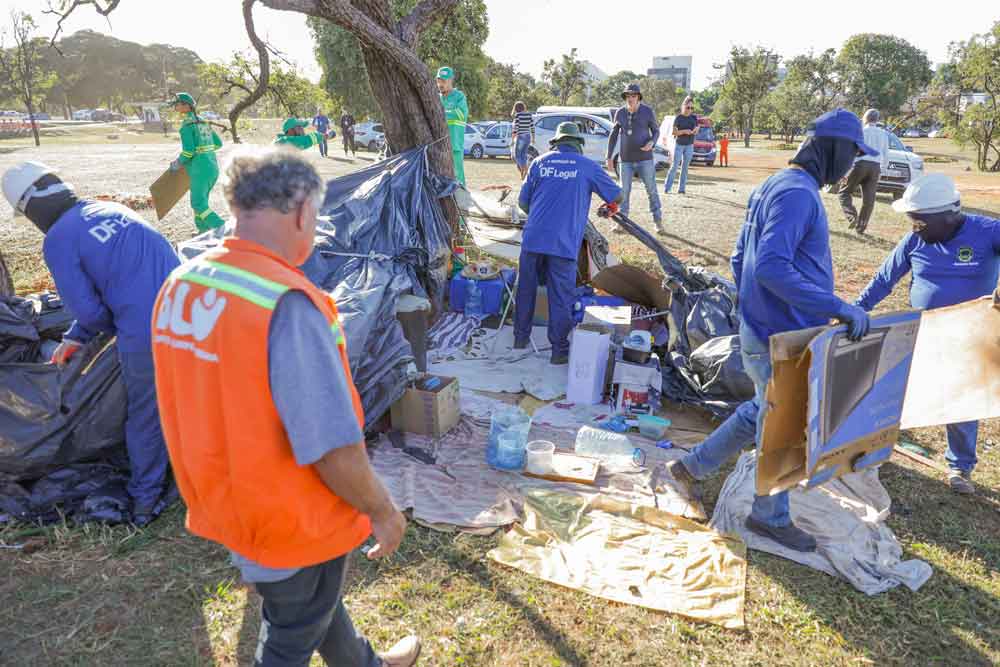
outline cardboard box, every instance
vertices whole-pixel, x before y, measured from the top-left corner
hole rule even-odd
[[[843,326],[788,332],[771,336],[770,347],[773,372],[767,389],[764,422],[757,468],[757,494],[767,495],[801,484],[812,488],[852,471],[856,471],[887,461],[898,438],[903,403],[920,322],[920,311],[873,316],[869,334],[859,342],[850,341]]]
[[[407,432],[437,437],[447,432],[457,424],[460,417],[459,382],[457,378],[438,376],[430,376],[439,378],[442,382],[432,389],[427,390],[414,387],[407,388],[403,396],[391,406],[390,415],[393,428]]]
[[[569,402],[590,405],[600,403],[603,397],[611,340],[609,334],[578,328],[573,331],[570,346],[569,367],[566,397]]]
[[[631,330],[631,316],[632,310],[630,306],[589,306],[585,309],[582,322],[579,327],[588,330],[610,334],[614,340],[623,340]]]

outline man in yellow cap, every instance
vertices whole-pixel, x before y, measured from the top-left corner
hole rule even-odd
[[[466,181],[464,171],[464,158],[465,126],[468,121],[469,113],[466,97],[463,92],[454,87],[454,73],[452,68],[445,66],[437,71],[436,80],[448,125],[453,157],[456,179],[464,185]]]
[[[279,134],[274,142],[275,145],[289,145],[302,150],[306,150],[314,146],[319,145],[321,138],[317,131],[306,132],[304,129],[310,126],[310,121],[293,118],[287,118],[282,125],[283,132]]]
[[[215,153],[222,145],[221,139],[212,129],[208,122],[198,117],[194,98],[189,93],[178,93],[171,102],[175,110],[184,117],[179,131],[182,143],[182,151],[179,157],[172,162],[171,171],[177,171],[184,167],[190,178],[190,202],[195,215],[195,223],[199,233],[222,226],[225,222],[218,214],[211,210],[209,202],[210,194],[218,178],[219,170]]]

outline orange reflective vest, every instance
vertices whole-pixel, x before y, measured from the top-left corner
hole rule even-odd
[[[273,311],[281,295],[292,289],[305,293],[330,322],[331,340],[339,348],[359,425],[364,425],[363,411],[350,374],[345,344],[334,301],[296,269],[264,247],[245,240],[228,237],[222,246],[176,268],[163,286],[153,312],[153,349],[160,416],[175,478],[188,508],[186,526],[192,533],[217,542],[269,568],[305,567],[339,557],[360,545],[371,532],[369,518],[330,491],[312,466],[299,466],[271,395],[268,366],[268,330]]]

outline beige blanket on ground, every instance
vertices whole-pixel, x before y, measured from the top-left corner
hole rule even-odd
[[[739,538],[723,535],[707,527],[651,507],[635,505],[600,494],[571,493],[542,489],[527,489],[524,495],[524,520],[502,536],[498,547],[488,552],[491,559],[548,581],[610,600],[676,614],[730,628],[743,628],[746,581],[746,547]]]

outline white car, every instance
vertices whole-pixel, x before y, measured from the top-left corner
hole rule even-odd
[[[548,141],[555,135],[555,131],[560,123],[569,121],[577,123],[583,132],[584,142],[584,154],[602,165],[606,162],[608,144],[613,124],[606,118],[590,114],[558,112],[534,115],[535,140],[528,150],[530,160],[550,150]],[[654,163],[658,170],[669,164],[669,153],[658,145],[654,150]],[[616,173],[618,170],[618,149],[617,145],[613,152]]]
[[[377,151],[383,142],[385,137],[384,128],[382,124],[377,122],[368,121],[354,125],[355,129],[354,140],[357,145],[364,147],[373,152]]]
[[[880,176],[877,191],[890,193],[894,200],[900,198],[908,185],[924,174],[924,159],[913,152],[911,147],[905,146],[893,133],[888,133],[889,137],[888,166]]]
[[[501,156],[511,157],[512,153],[512,123],[508,121],[502,121],[494,124],[483,133],[485,144],[485,154],[491,158]]]
[[[93,110],[86,109],[83,109],[72,112],[72,120],[83,121],[88,121],[92,119]]]
[[[464,155],[475,159],[481,159],[485,154],[485,148],[486,142],[482,133],[474,126],[466,123],[465,128]]]

